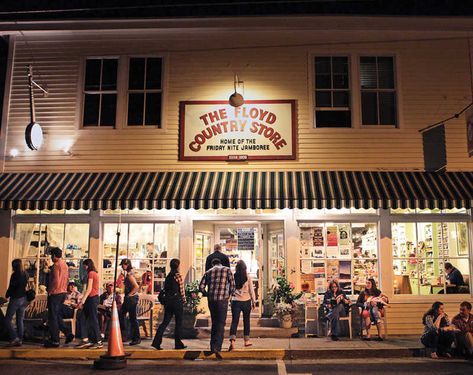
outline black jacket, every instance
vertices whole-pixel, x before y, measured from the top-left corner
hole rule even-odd
[[[13,272],[11,276],[9,286],[6,293],[6,298],[20,298],[26,296],[26,288],[28,281],[28,276],[25,272],[21,273],[17,272]]]
[[[206,262],[205,271],[207,272],[211,267],[212,269],[212,261],[217,258],[221,260],[222,266],[224,266],[230,268],[230,264],[228,256],[223,253],[219,251],[215,251],[207,257]]]

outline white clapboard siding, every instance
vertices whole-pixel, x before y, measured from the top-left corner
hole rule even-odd
[[[353,38],[346,32],[311,31],[306,34],[285,32],[286,39],[280,41],[277,34],[256,34],[242,33],[238,43],[252,43],[256,45],[299,43],[300,47],[251,48],[218,50],[226,45],[224,37],[201,32],[186,37],[168,32],[164,34],[116,37],[103,35],[78,37],[30,37],[26,45],[22,37],[18,38],[14,62],[6,151],[18,147],[20,155],[5,161],[5,171],[141,171],[164,170],[295,170],[309,169],[330,170],[423,170],[422,138],[419,129],[453,114],[469,102],[471,95],[468,44],[467,40],[407,41],[403,42],[327,45],[316,46],[317,43]],[[224,162],[178,162],[178,118],[179,100],[225,100],[233,90],[233,73],[238,72],[245,83],[245,98],[250,99],[297,99],[297,161],[267,161],[232,164]],[[311,116],[310,61],[312,54],[349,54],[354,60],[359,55],[395,54],[397,59],[401,120],[400,129],[314,129]],[[165,52],[167,70],[166,81],[164,129],[78,129],[77,100],[81,59],[86,56],[150,54]],[[33,61],[37,81],[48,86],[49,97],[36,96],[36,115],[45,132],[45,147],[35,152],[25,150],[24,129],[29,120],[28,93],[26,85],[26,66]],[[463,117],[449,123],[447,129],[448,170],[472,170],[473,159],[468,157],[466,147],[466,131]],[[62,149],[68,143],[72,144],[71,155],[65,155]],[[364,38],[381,38],[371,33],[363,32]],[[173,52],[169,49],[192,49],[186,52]]]

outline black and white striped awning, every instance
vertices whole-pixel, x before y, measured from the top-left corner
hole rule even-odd
[[[416,172],[293,171],[289,172],[158,172],[112,173],[0,173],[0,209],[92,209],[215,208],[350,208],[470,208],[473,200],[473,172],[452,172],[438,173]]]

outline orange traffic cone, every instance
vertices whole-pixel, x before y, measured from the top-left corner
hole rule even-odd
[[[125,354],[123,344],[120,327],[116,302],[114,299],[112,307],[112,311],[111,324],[109,333],[108,346],[107,354],[104,355],[94,362],[94,367],[98,369],[110,369],[110,370],[126,368],[127,362],[126,360],[127,354]]]

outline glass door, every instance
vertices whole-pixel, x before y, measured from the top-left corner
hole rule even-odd
[[[270,290],[276,284],[276,280],[277,276],[282,274],[286,267],[286,256],[284,244],[284,233],[283,230],[273,231],[269,233],[269,280],[269,286]]]
[[[261,227],[259,223],[254,224],[233,224],[218,226],[216,228],[216,243],[220,244],[223,252],[229,256],[230,260],[230,265],[233,273],[238,260],[243,260],[247,267],[247,271],[253,280],[253,285],[256,297],[256,312],[260,317],[262,305],[261,303],[262,271],[261,246],[260,242],[261,236]]]
[[[194,236],[194,257],[193,272],[194,270],[193,280],[201,280],[205,271],[205,265],[207,256],[211,254],[212,250],[213,238],[213,234],[208,232],[199,231],[195,231]]]

